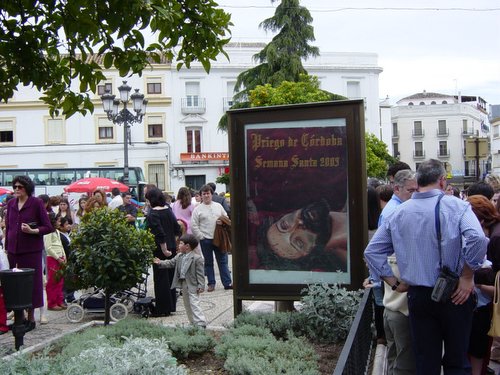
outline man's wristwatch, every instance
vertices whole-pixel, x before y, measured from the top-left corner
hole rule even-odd
[[[399,280],[398,282],[397,280],[395,284],[391,286],[391,289],[394,291],[397,289],[400,284]]]

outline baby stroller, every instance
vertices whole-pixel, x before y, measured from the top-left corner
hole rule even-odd
[[[147,291],[147,273],[141,282],[136,287],[115,293],[110,298],[110,317],[112,321],[118,321],[123,319],[133,310],[138,310],[137,301],[152,297],[146,297]],[[84,293],[71,304],[67,306],[66,317],[70,322],[77,323],[83,319],[86,313],[105,313],[105,294],[103,289],[95,289],[88,292]],[[141,312],[142,310],[142,303],[141,305]]]

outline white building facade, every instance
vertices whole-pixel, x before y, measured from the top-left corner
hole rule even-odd
[[[216,128],[223,113],[232,105],[233,90],[238,74],[253,66],[252,56],[263,48],[264,44],[233,44],[225,48],[230,57],[229,61],[224,57],[213,63],[208,75],[199,64],[192,64],[191,69],[177,70],[167,62],[155,64],[140,76],[125,77],[128,85],[144,94],[148,102],[147,112],[142,122],[130,127],[128,152],[129,166],[142,168],[147,183],[153,183],[163,190],[176,193],[180,187],[187,186],[197,189],[207,182],[212,182],[229,167],[228,136]],[[107,88],[118,97],[118,88],[124,79],[120,77],[117,71],[111,69],[104,72],[108,80],[100,84],[98,93],[93,96],[94,113],[83,116],[76,114],[68,119],[62,117],[50,118],[48,108],[37,98],[41,95],[34,89],[22,87],[9,102],[0,104],[0,169],[40,168],[113,167],[122,167],[124,160],[123,127],[110,122],[103,110],[100,97]],[[381,135],[378,93],[378,78],[382,70],[377,64],[377,55],[366,53],[324,53],[317,59],[308,61],[304,65],[309,74],[318,76],[322,89],[351,98],[363,98],[365,102],[366,131]],[[217,191],[224,191],[227,187],[219,185]]]
[[[459,184],[474,180],[476,173],[476,162],[465,158],[465,142],[468,137],[489,137],[488,117],[486,109],[486,102],[478,96],[457,96],[434,93],[429,93],[424,91],[401,99],[392,109],[392,143],[393,155],[408,164],[415,171],[423,160],[431,158],[441,160],[446,166],[449,180]],[[486,158],[480,162],[480,173],[484,174],[488,168]]]

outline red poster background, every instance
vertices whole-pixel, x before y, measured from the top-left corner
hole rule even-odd
[[[327,125],[315,126],[313,119],[310,126],[290,127],[293,123],[274,123],[272,127],[250,126],[246,128],[246,160],[249,255],[250,269],[330,272],[347,270],[346,262],[330,252],[318,248],[308,256],[294,260],[277,257],[265,244],[267,229],[270,223],[291,212],[323,199],[328,203],[331,211],[345,212],[348,188],[347,183],[347,144],[346,127]]]

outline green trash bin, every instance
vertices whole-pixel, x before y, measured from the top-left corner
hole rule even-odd
[[[34,269],[30,268],[21,268],[13,270],[12,269],[0,271],[0,282],[3,289],[5,305],[8,310],[25,309],[32,307],[33,281],[34,273]]]

